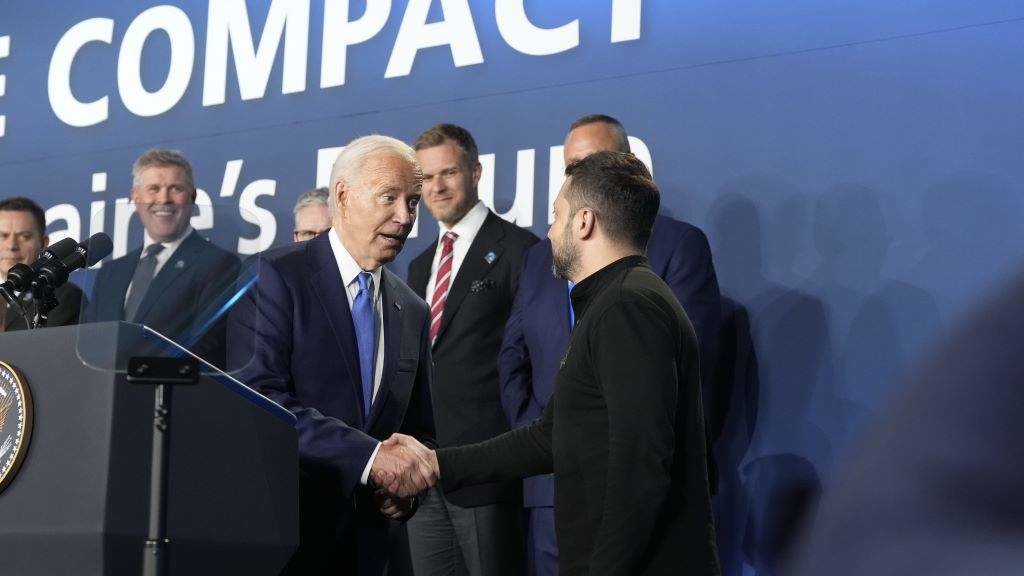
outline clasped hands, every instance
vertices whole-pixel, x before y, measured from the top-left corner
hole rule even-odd
[[[396,519],[405,517],[412,510],[415,496],[430,487],[435,485],[440,475],[435,453],[411,436],[396,433],[382,443],[371,466],[369,479],[375,490],[375,498],[380,511],[386,516]]]

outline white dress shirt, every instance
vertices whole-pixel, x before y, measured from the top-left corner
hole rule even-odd
[[[345,248],[333,228],[324,233],[329,235],[330,244],[338,266],[345,288],[346,297],[351,310],[353,302],[359,290],[358,275],[363,272],[370,272],[372,280],[370,287],[376,321],[375,328],[377,347],[374,358],[373,396],[371,403],[376,397],[382,381],[385,345],[382,328],[383,324],[382,293],[380,286],[383,268],[379,267],[371,271],[364,271]],[[380,447],[379,442],[367,462],[361,477],[361,484],[367,484],[369,474],[375,457]]]
[[[164,249],[155,256],[156,260],[156,266],[154,270],[154,278],[160,272],[163,267],[170,259],[186,238],[195,230],[189,225],[178,238],[169,242],[163,242]],[[143,255],[150,245],[157,243],[149,234],[147,230],[144,235]],[[130,283],[125,296],[125,302],[127,305],[132,289],[132,284]]]
[[[458,235],[453,244],[452,253],[451,286],[457,277],[458,272],[466,256],[469,249],[487,217],[489,210],[481,200],[467,212],[459,222],[449,229],[443,223],[439,223],[439,238],[432,263],[430,276],[426,292],[426,300],[429,304],[432,299],[438,270],[443,249],[443,239],[445,234],[450,231]]]

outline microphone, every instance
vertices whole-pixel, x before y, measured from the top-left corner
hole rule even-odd
[[[41,253],[39,257],[31,266],[19,263],[11,267],[7,275],[7,280],[0,287],[0,293],[22,292],[31,289],[34,280],[42,268],[54,263],[58,264],[74,252],[78,244],[74,239],[66,238],[52,245]]]
[[[37,274],[32,283],[33,290],[46,288],[55,289],[66,283],[70,273],[81,268],[91,266],[111,253],[113,248],[112,241],[107,234],[100,232],[81,243],[76,245],[59,260],[49,260],[40,266]]]
[[[107,234],[100,232],[92,236],[84,242],[78,245],[73,252],[62,260],[62,264],[67,268],[69,273],[82,268],[86,268],[90,267],[112,253],[113,247],[111,238]]]

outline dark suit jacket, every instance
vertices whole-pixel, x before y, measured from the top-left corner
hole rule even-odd
[[[507,416],[514,427],[524,426],[539,417],[551,396],[559,363],[569,340],[569,304],[566,281],[552,276],[552,255],[550,241],[546,240],[529,249],[524,259],[521,285],[506,327],[499,362],[501,397]],[[659,215],[655,221],[647,252],[650,267],[666,282],[681,304],[696,332],[700,346],[704,403],[710,405],[713,380],[709,368],[714,366],[720,321],[720,293],[708,242],[702,231],[692,225]],[[528,507],[553,506],[553,484],[550,476],[527,479],[524,483],[524,504]]]
[[[650,270],[642,256],[631,256],[612,263],[581,282],[572,292],[578,323],[558,369],[554,394],[539,420],[481,444],[437,450],[441,479],[446,487],[553,471],[555,476],[555,520],[559,551],[560,575],[654,575],[677,574],[709,576],[719,574],[706,471],[704,427],[700,397],[698,350],[695,333],[669,287]]]
[[[382,381],[368,419],[364,420],[360,373],[354,325],[343,284],[327,233],[312,240],[271,250],[251,259],[246,266],[259,268],[259,279],[231,311],[228,323],[229,370],[239,368],[238,378],[296,415],[299,438],[301,545],[285,573],[381,575],[386,557],[388,522],[369,502],[370,490],[360,484],[361,475],[377,443],[399,430],[433,446],[434,428],[430,394],[429,314],[426,304],[386,268],[381,272],[384,350]]]
[[[446,301],[440,330],[432,352],[435,370],[432,390],[438,445],[454,446],[481,441],[506,432],[510,427],[502,409],[499,392],[497,359],[505,323],[509,315],[519,282],[522,258],[527,248],[539,241],[533,234],[489,212],[454,279]],[[459,506],[474,506],[518,499],[521,493],[518,480],[499,484],[478,485],[446,494],[447,499]],[[437,244],[436,240],[409,264],[409,286],[424,299],[431,298],[426,293]]]
[[[74,325],[78,323],[82,304],[83,292],[76,286],[69,282],[55,290],[55,295],[59,302],[58,306],[52,310],[48,316],[47,327]],[[0,309],[6,309],[3,319],[5,331],[26,330],[28,327],[23,317],[17,314],[0,300]],[[35,313],[34,303],[30,302],[23,302],[23,308],[32,317]]]
[[[235,255],[207,241],[194,230],[179,246],[157,274],[144,297],[135,318],[124,318],[125,299],[142,251],[141,247],[102,266],[97,276],[85,321],[130,321],[146,325],[172,339],[217,366],[223,366],[225,330],[223,321],[209,322],[232,296],[239,271],[239,260]]]

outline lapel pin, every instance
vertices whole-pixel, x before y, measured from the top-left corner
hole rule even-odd
[[[401,303],[397,301],[395,301],[394,304],[395,308],[401,311],[402,309]]]
[[[175,264],[175,268],[178,269],[183,269],[185,266],[185,262],[181,260],[177,260]]]
[[[486,254],[484,258],[485,260],[488,264],[492,264],[496,260],[496,256],[494,252],[492,251],[491,251]]]

